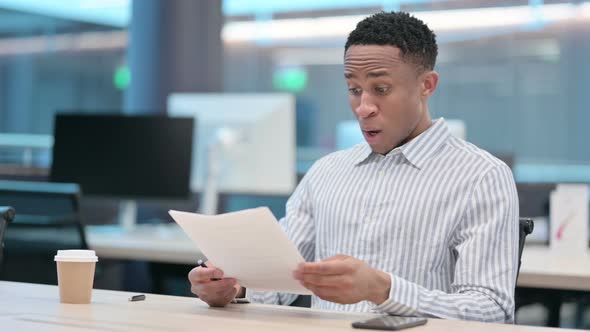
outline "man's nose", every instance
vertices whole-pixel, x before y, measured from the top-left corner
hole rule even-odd
[[[356,116],[359,118],[368,118],[373,116],[376,115],[377,111],[377,107],[372,101],[369,95],[363,92],[364,93],[361,96],[361,101],[358,107],[356,107],[355,112]]]

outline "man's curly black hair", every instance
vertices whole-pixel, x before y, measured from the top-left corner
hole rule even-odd
[[[422,70],[430,70],[434,69],[435,64],[438,51],[435,34],[424,22],[404,12],[381,12],[366,18],[358,23],[356,27],[349,35],[345,47],[345,53],[351,45],[390,45],[400,49],[402,59],[415,64]]]

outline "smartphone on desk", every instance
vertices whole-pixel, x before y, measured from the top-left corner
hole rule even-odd
[[[401,330],[407,328],[413,327],[426,324],[427,320],[426,318],[416,317],[406,317],[385,315],[374,318],[362,321],[353,322],[351,327],[363,329],[388,330]]]

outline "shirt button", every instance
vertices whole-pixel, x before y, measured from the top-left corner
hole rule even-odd
[[[385,172],[383,170],[379,170],[378,173],[378,174],[380,177],[384,176]]]

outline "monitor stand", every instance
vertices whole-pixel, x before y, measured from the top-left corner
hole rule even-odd
[[[205,186],[202,195],[199,212],[206,215],[215,215],[218,211],[218,186],[219,178],[223,161],[222,159],[227,152],[236,147],[243,135],[239,130],[223,127],[217,130],[211,143],[207,148],[205,172]]]
[[[213,215],[217,214],[218,204],[218,194],[217,185],[220,165],[219,164],[219,151],[217,145],[213,145],[208,148],[205,175],[205,186],[201,196],[199,213],[206,215]]]
[[[128,232],[134,230],[136,225],[137,215],[137,202],[134,200],[122,200],[119,202],[119,206],[117,218],[118,224],[122,227],[123,231]]]

